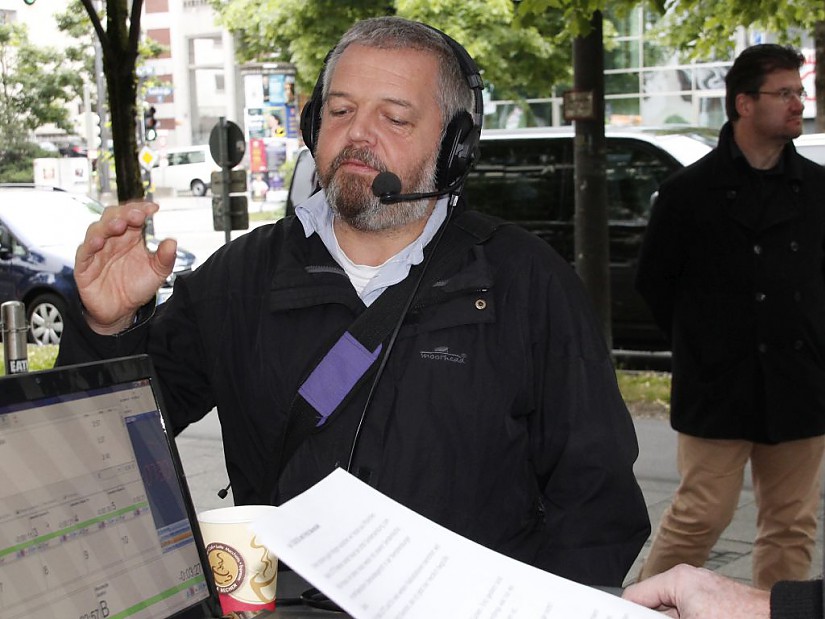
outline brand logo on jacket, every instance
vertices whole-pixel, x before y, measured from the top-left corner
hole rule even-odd
[[[431,351],[419,351],[422,359],[437,361],[444,361],[453,363],[464,364],[467,358],[467,354],[465,353],[457,354],[449,352],[449,347],[445,346],[440,346]]]

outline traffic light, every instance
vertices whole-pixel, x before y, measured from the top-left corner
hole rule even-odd
[[[158,122],[155,117],[156,109],[154,106],[150,106],[147,110],[144,111],[144,138],[146,142],[153,141],[157,138],[157,132]]]
[[[87,147],[89,150],[98,149],[101,147],[101,134],[100,117],[97,113],[91,112],[86,112],[86,128]]]

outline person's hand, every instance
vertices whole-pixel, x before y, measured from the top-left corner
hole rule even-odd
[[[129,202],[106,208],[99,221],[89,226],[84,240],[76,252],[74,274],[87,323],[97,333],[108,335],[120,332],[132,324],[137,310],[151,299],[171,272],[175,261],[176,241],[169,239],[162,241],[155,253],[149,252],[145,245],[143,227],[146,220],[158,210],[158,205],[150,202]]]
[[[682,564],[665,572],[642,581],[626,588],[622,597],[643,606],[661,611],[667,616],[682,619],[770,619],[770,596],[769,592],[752,588],[702,568],[697,568]]]

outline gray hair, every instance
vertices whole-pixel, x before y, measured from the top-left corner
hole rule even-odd
[[[352,44],[357,44],[380,49],[417,49],[435,54],[439,64],[438,89],[436,96],[442,115],[442,138],[450,121],[459,111],[466,110],[472,115],[474,110],[474,96],[454,50],[441,33],[421,23],[394,16],[365,19],[355,23],[341,38],[329,56],[324,70],[322,100],[326,101],[336,64],[347,47]]]

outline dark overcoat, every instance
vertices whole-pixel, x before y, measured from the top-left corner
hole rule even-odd
[[[652,310],[656,321],[670,339],[673,351],[671,421],[674,429],[692,436],[774,443],[825,434],[825,196],[825,169],[797,154],[791,142],[785,148],[779,168],[765,174],[751,169],[734,144],[731,124],[723,126],[717,149],[667,180],[660,189],[642,247],[637,275],[637,287]]]

